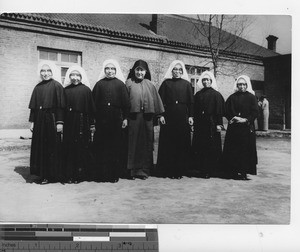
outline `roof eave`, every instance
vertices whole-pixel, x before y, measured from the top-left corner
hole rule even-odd
[[[1,21],[7,25],[16,29],[23,29],[42,33],[72,37],[79,39],[85,39],[94,40],[111,43],[129,45],[137,47],[145,47],[149,49],[173,51],[178,52],[179,48],[182,53],[196,55],[206,57],[210,56],[209,48],[197,45],[170,40],[160,36],[148,36],[132,33],[121,31],[115,31],[104,27],[87,25],[74,23],[68,23],[64,21],[54,20],[48,18],[36,16],[32,16],[21,13],[13,14],[15,13],[5,13],[0,15],[0,21]],[[255,64],[261,64],[263,57],[253,55],[220,50],[220,58],[235,60]],[[85,34],[85,38],[81,36]]]

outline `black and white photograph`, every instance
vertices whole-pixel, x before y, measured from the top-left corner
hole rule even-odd
[[[0,223],[75,223],[156,224],[161,227],[161,235],[173,228],[174,235],[167,242],[163,236],[159,251],[215,251],[214,233],[222,246],[222,251],[270,251],[277,251],[274,243],[278,242],[278,251],[293,251],[300,246],[289,242],[295,238],[295,203],[298,197],[296,162],[297,152],[295,144],[297,140],[295,106],[297,99],[294,86],[297,73],[294,63],[299,59],[291,45],[297,28],[293,0],[268,8],[262,0],[262,9],[257,8],[247,11],[232,0],[222,9],[202,8],[214,2],[186,1],[194,6],[183,7],[184,3],[177,0],[165,3],[161,11],[157,0],[153,2],[156,7],[132,8],[116,8],[98,3],[88,7],[81,1],[71,1],[71,10],[66,3],[61,3],[62,8],[31,5],[7,8],[6,1],[0,1],[0,116]],[[192,232],[193,245],[182,245],[188,240],[186,232]],[[168,9],[168,3],[180,5]],[[85,8],[72,6],[77,2]],[[206,237],[203,243],[195,239]],[[286,238],[283,229],[291,236]]]

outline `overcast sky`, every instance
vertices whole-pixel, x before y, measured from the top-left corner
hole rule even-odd
[[[292,17],[288,15],[252,15],[248,17],[250,17],[253,22],[250,26],[247,31],[247,39],[257,44],[267,47],[267,42],[266,38],[269,34],[278,37],[276,47],[278,53],[285,54],[291,53],[291,35],[292,21]]]
[[[232,33],[236,32],[240,28],[234,28],[237,21],[242,22],[245,27],[242,37],[263,47],[267,48],[267,42],[266,38],[271,35],[278,37],[276,44],[276,51],[281,54],[286,54],[291,53],[291,27],[292,17],[288,15],[237,15],[234,19],[234,21],[229,24],[228,19],[224,20],[224,29],[230,32],[230,28],[232,28]],[[200,16],[200,18],[204,20],[208,20],[209,15],[194,15],[195,14],[187,15],[184,14],[184,16],[192,17],[196,19]],[[227,17],[232,16],[231,14]]]

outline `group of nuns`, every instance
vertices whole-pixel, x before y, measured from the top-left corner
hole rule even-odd
[[[140,60],[136,61],[130,70],[126,81],[119,64],[116,60],[109,59],[104,62],[97,82],[92,89],[84,69],[78,65],[69,67],[62,85],[60,73],[52,61],[40,61],[38,68],[39,82],[33,90],[29,106],[32,137],[30,161],[30,173],[39,177],[37,183],[44,184],[57,182],[66,183],[77,183],[82,181],[117,182],[119,178],[136,179],[147,179],[150,175],[165,178],[180,178],[191,175],[206,178],[217,176],[235,179],[248,180],[247,174],[256,174],[257,156],[254,123],[258,113],[257,101],[248,76],[243,75],[237,78],[234,84],[233,92],[225,102],[218,89],[214,75],[208,71],[203,72],[193,91],[184,63],[178,59],[171,63],[158,90],[151,80],[151,75],[147,62]],[[153,165],[154,137],[154,126],[159,126],[159,137],[156,166]],[[221,132],[224,128],[223,117],[227,117],[228,123],[223,150],[222,149]]]

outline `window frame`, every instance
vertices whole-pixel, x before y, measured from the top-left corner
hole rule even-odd
[[[209,69],[209,67],[198,66],[192,65],[188,65],[186,64],[185,66],[193,89],[195,88],[195,84],[197,83],[200,78],[201,74],[205,71],[208,71]],[[190,69],[193,69],[192,74],[190,70]],[[198,73],[198,69],[199,71],[201,73]],[[194,82],[192,81],[193,79],[194,81]]]
[[[81,66],[82,64],[82,52],[75,51],[69,50],[64,50],[51,48],[41,47],[37,47],[38,55],[38,61],[45,60],[40,58],[41,56],[41,51],[45,52],[49,52],[56,53],[57,55],[57,60],[52,60],[46,59],[53,62],[55,63],[55,64],[58,68],[60,72],[62,84],[64,82],[65,76],[62,75],[62,68],[68,68],[74,65],[78,65]],[[70,62],[62,61],[62,54],[69,54],[69,58],[71,54],[72,55],[77,55],[77,63],[73,62]]]

